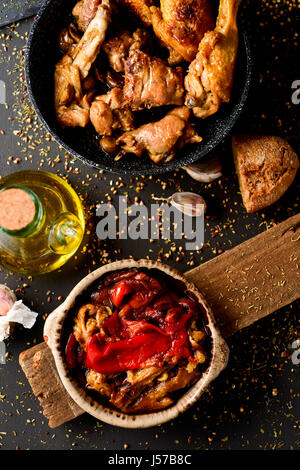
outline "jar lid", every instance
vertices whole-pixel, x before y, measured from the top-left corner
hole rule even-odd
[[[35,217],[36,211],[36,205],[34,200],[31,196],[30,192],[25,189],[18,187],[11,187],[5,188],[0,192],[0,226],[4,229],[10,231],[19,231],[31,224]]]

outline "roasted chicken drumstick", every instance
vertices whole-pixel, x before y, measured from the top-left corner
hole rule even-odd
[[[185,87],[187,91],[185,103],[188,107],[192,108],[195,116],[201,118],[205,118],[215,113],[223,102],[225,103],[229,102],[233,83],[234,71],[238,46],[238,30],[236,21],[238,8],[240,0],[220,0],[219,11],[216,27],[213,31],[206,33],[199,45],[199,51],[196,57],[189,67],[188,73],[185,79]]]
[[[197,53],[199,43],[205,33],[214,28],[214,22],[210,0],[160,0],[160,9],[154,6],[150,7],[152,15],[152,23],[155,34],[161,41],[181,55],[186,61],[191,62],[195,57]]]

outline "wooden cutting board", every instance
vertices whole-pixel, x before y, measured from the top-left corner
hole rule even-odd
[[[228,337],[236,332],[262,318],[291,303],[300,297],[300,213],[278,225],[260,234],[215,258],[185,273],[186,277],[195,283],[206,298],[212,309],[220,329],[224,337]],[[82,414],[83,410],[79,408],[66,391],[59,378],[51,352],[46,343],[42,343],[20,354],[19,361],[34,393],[39,399],[45,415],[48,419],[50,428],[54,428]]]

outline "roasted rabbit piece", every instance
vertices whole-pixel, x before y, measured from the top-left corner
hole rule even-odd
[[[89,107],[88,96],[83,97],[79,67],[73,65],[72,60],[67,54],[56,66],[54,79],[55,97],[55,108],[57,121],[63,126],[72,127],[85,127],[89,121]]]
[[[150,8],[152,15],[152,23],[155,34],[162,42],[173,49],[188,62],[191,62],[195,57],[197,53],[199,43],[205,33],[214,27],[214,22],[210,0],[160,0],[160,9],[154,6]]]
[[[151,57],[141,51],[138,50],[131,52],[125,64],[125,74],[124,97],[127,103],[135,110],[160,106],[165,105],[183,105],[184,96],[183,79],[182,70],[180,67],[173,69],[169,67],[160,59]]]
[[[202,138],[198,135],[192,126],[188,121],[190,113],[187,107],[183,106],[174,109],[167,114],[164,118],[156,122],[143,125],[137,129],[129,132],[125,132],[117,141],[123,148],[116,158],[118,159],[127,153],[133,153],[140,157],[146,149],[150,157],[156,164],[162,161],[169,161],[174,157],[176,150],[188,143],[201,142]]]
[[[114,88],[105,95],[97,96],[93,102],[90,109],[90,119],[96,130],[99,135],[111,136],[114,130],[121,129],[124,131],[128,131],[134,129],[133,112],[124,104],[123,94],[122,90],[118,88]]]
[[[109,62],[112,68],[117,72],[124,72],[125,61],[128,57],[130,52],[136,50],[142,50],[149,43],[150,39],[149,35],[144,29],[138,28],[134,33],[127,31],[123,32],[121,35],[108,40],[103,44],[103,48],[106,53],[108,57]]]
[[[80,0],[73,9],[72,13],[77,23],[78,27],[81,31],[85,32],[88,26],[96,14],[98,6],[102,3],[102,0]]]
[[[54,82],[55,94],[55,107],[57,119],[60,124],[64,126],[73,127],[78,126],[85,127],[89,121],[89,94],[83,96],[81,81],[86,78],[104,40],[106,31],[110,20],[110,6],[108,0],[103,0],[103,2],[98,8],[97,12],[80,41],[69,53],[65,55],[61,61],[56,65]]]
[[[80,69],[81,77],[86,78],[92,65],[96,58],[105,39],[106,32],[111,18],[111,9],[109,0],[103,0],[102,4],[98,8],[95,16],[92,21],[91,21],[82,38],[72,53],[73,63],[76,66]]]
[[[153,3],[152,0],[120,0],[120,3],[122,3],[128,7],[134,14],[138,16],[144,25],[148,27],[151,26],[151,16],[150,7]]]
[[[229,102],[232,88],[238,45],[238,30],[236,20],[240,0],[220,0],[219,11],[216,28],[212,31],[206,33],[199,46],[199,51],[195,59],[191,64],[187,75],[185,79],[185,87],[187,91],[185,103],[188,107],[192,108],[196,117],[205,118],[217,112],[221,104]]]

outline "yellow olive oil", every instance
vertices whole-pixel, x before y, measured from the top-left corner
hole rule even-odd
[[[84,212],[79,197],[69,184],[59,177],[48,172],[36,170],[28,170],[14,173],[2,179],[0,183],[0,264],[12,271],[29,274],[40,274],[52,271],[60,267],[72,257],[79,247],[83,238],[85,226]]]

